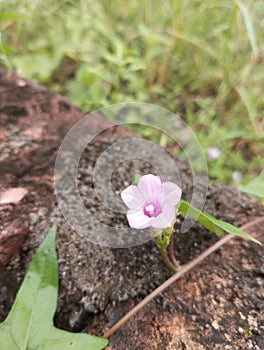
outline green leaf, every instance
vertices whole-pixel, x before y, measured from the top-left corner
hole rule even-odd
[[[241,188],[240,190],[244,192],[246,192],[257,197],[259,197],[264,198],[264,170],[263,170],[258,177],[257,177],[248,184]]]
[[[38,249],[31,263],[28,271],[20,288],[13,306],[6,320],[0,326],[0,349],[17,350],[80,350],[84,349],[95,350],[103,349],[107,345],[108,340],[85,334],[72,333],[57,329],[53,324],[53,319],[56,309],[56,305],[58,290],[58,267],[55,247],[56,227],[53,225],[47,236]]]
[[[233,225],[217,219],[211,215],[207,213],[203,212],[198,209],[194,207],[189,203],[181,199],[179,206],[178,212],[181,214],[186,215],[192,218],[197,221],[206,228],[218,236],[222,236],[225,232],[244,238],[248,239],[256,243],[261,245],[261,243],[253,237],[247,233],[234,226]]]
[[[257,112],[254,104],[248,91],[242,86],[236,88],[236,90],[240,96],[248,112],[249,117],[254,128],[254,126],[255,120],[257,116]]]
[[[25,14],[10,12],[1,12],[0,15],[0,21],[9,20],[22,20],[29,19],[29,16],[25,15]]]
[[[134,184],[138,184],[139,181],[142,176],[141,174],[136,173],[134,177],[134,182],[133,180]]]

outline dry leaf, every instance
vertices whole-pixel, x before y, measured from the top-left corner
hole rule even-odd
[[[17,188],[10,188],[1,193],[0,194],[0,205],[13,203],[15,204],[22,200],[23,198],[27,193],[28,192],[26,188],[19,187]]]

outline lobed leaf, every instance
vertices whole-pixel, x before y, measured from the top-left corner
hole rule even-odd
[[[12,308],[6,320],[0,326],[0,349],[17,350],[69,350],[79,350],[83,349],[96,350],[102,349],[107,345],[108,341],[91,335],[72,333],[57,329],[53,324],[53,319],[56,309],[58,289],[58,268],[57,257],[55,247],[56,228],[54,225],[38,249],[30,265],[29,269],[19,290]]]

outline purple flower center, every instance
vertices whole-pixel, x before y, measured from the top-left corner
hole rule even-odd
[[[145,202],[144,208],[143,210],[145,215],[149,217],[155,217],[159,215],[162,211],[162,209],[159,203],[157,203],[147,202],[146,204]]]

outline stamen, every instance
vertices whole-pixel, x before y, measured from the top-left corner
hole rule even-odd
[[[144,214],[151,218],[151,217],[155,217],[159,215],[160,214],[162,210],[161,209],[161,205],[160,207],[159,203],[147,202],[149,203],[145,203],[144,210]]]
[[[153,204],[150,204],[145,207],[145,211],[150,215],[147,216],[152,216],[150,217],[154,216],[155,210],[155,208]]]

